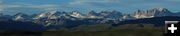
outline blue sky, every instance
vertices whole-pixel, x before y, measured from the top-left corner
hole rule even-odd
[[[94,10],[98,12],[101,11],[106,11],[104,10],[110,11],[115,10],[119,11],[123,13],[130,13],[135,11],[139,9],[141,10],[145,10],[155,8],[166,8],[170,10],[171,11],[176,12],[180,11],[180,0],[0,0],[0,12],[2,12],[8,14],[12,14],[19,13],[19,12],[32,14],[35,13],[40,13],[46,11],[51,11],[55,10],[62,11],[68,11],[68,12],[77,10],[83,13],[87,13],[89,11]]]

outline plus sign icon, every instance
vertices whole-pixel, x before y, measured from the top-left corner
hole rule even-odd
[[[165,21],[165,35],[168,36],[178,36],[179,30],[179,26],[180,22],[178,21]]]

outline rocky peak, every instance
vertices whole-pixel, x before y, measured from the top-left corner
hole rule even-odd
[[[3,16],[5,14],[1,13],[0,12],[0,16]]]
[[[50,11],[48,12],[43,12],[39,14],[36,15],[34,19],[47,18],[47,17],[58,16],[62,13],[61,12],[55,11]]]
[[[14,16],[23,16],[28,15],[23,13],[18,13]]]
[[[104,16],[106,16],[110,14],[111,14],[111,12],[105,11],[101,11],[100,14]]]
[[[157,16],[159,17],[164,16],[169,16],[171,13],[168,9],[164,8],[153,8],[155,9],[147,10],[139,10],[134,13],[133,12],[134,17],[139,18],[149,18]]]
[[[16,13],[18,14],[14,15],[14,20],[25,20],[29,18],[30,18],[30,16],[26,14],[22,13]]]
[[[93,11],[91,11],[87,14],[85,15],[89,18],[102,18],[102,16],[98,13],[96,13],[96,12],[92,10]]]
[[[126,19],[134,19],[136,18],[129,14],[123,14],[123,17],[121,18]]]
[[[151,10],[154,10],[152,11],[164,12],[168,12],[169,10],[165,8],[155,8]]]
[[[97,15],[97,13],[96,12],[92,10],[92,11],[89,12],[88,15]]]
[[[80,18],[85,18],[85,16],[78,11],[72,11],[70,15],[73,17]]]
[[[78,11],[72,11],[71,14],[80,14],[80,12]]]

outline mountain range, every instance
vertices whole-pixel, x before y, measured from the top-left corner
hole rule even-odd
[[[180,13],[172,13],[172,12],[165,8],[153,8],[155,9],[145,10],[138,10],[133,13],[129,14],[123,14],[120,12],[115,10],[113,11],[102,11],[98,13],[94,11],[93,10],[87,13],[88,14],[83,14],[77,11],[67,12],[52,11],[48,12],[44,12],[37,14],[32,15],[28,15],[23,13],[18,13],[13,16],[10,17],[14,17],[16,21],[17,20],[21,18],[22,19],[28,18],[33,19],[38,19],[45,18],[50,19],[65,18],[101,18],[116,19],[121,19],[134,18],[138,19],[139,18],[148,18],[155,17],[170,16],[180,16],[179,14],[180,14]],[[7,18],[8,15],[4,15],[2,12],[0,15],[1,17],[5,17],[6,16]]]
[[[117,25],[122,24],[133,24],[133,22],[139,21],[141,21],[136,23],[146,23],[150,20],[145,18],[151,18],[161,17],[163,18],[167,16],[180,17],[180,12],[176,13],[172,13],[172,12],[165,8],[153,8],[155,9],[145,10],[138,10],[133,13],[129,14],[124,14],[118,11],[103,11],[96,13],[98,12],[93,11],[93,10],[87,13],[88,14],[83,14],[77,11],[67,12],[63,11],[65,12],[54,11],[46,12],[38,13],[40,14],[29,15],[22,13],[18,13],[12,16],[6,15],[2,13],[0,13],[0,18],[4,18],[3,19],[0,19],[0,21],[3,21],[5,17],[7,19],[10,19],[12,21],[29,22],[31,22],[39,25],[39,24],[45,27],[50,28],[54,28],[65,27],[69,26],[71,27],[84,24],[119,24]],[[150,22],[150,24],[154,24],[158,26],[160,25],[153,23],[155,22]],[[154,20],[158,20],[156,19],[151,20],[153,21]],[[159,19],[161,18],[157,18]]]

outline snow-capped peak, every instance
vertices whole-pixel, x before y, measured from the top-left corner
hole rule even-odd
[[[14,16],[14,20],[24,20],[30,18],[27,14],[22,13],[18,13]]]
[[[37,19],[49,17],[54,15],[55,16],[60,15],[60,12],[56,11],[51,11],[49,12],[45,12],[41,13],[34,17],[36,18],[33,19]]]
[[[155,9],[147,10],[139,10],[132,14],[133,15],[135,16],[133,17],[140,18],[149,18],[159,16],[157,17],[165,16],[169,16],[171,13],[168,9],[164,8],[153,8]]]
[[[58,11],[51,11],[49,12],[51,15],[59,13]]]
[[[77,11],[73,11],[71,14],[72,17],[80,18],[84,18],[85,16]]]

